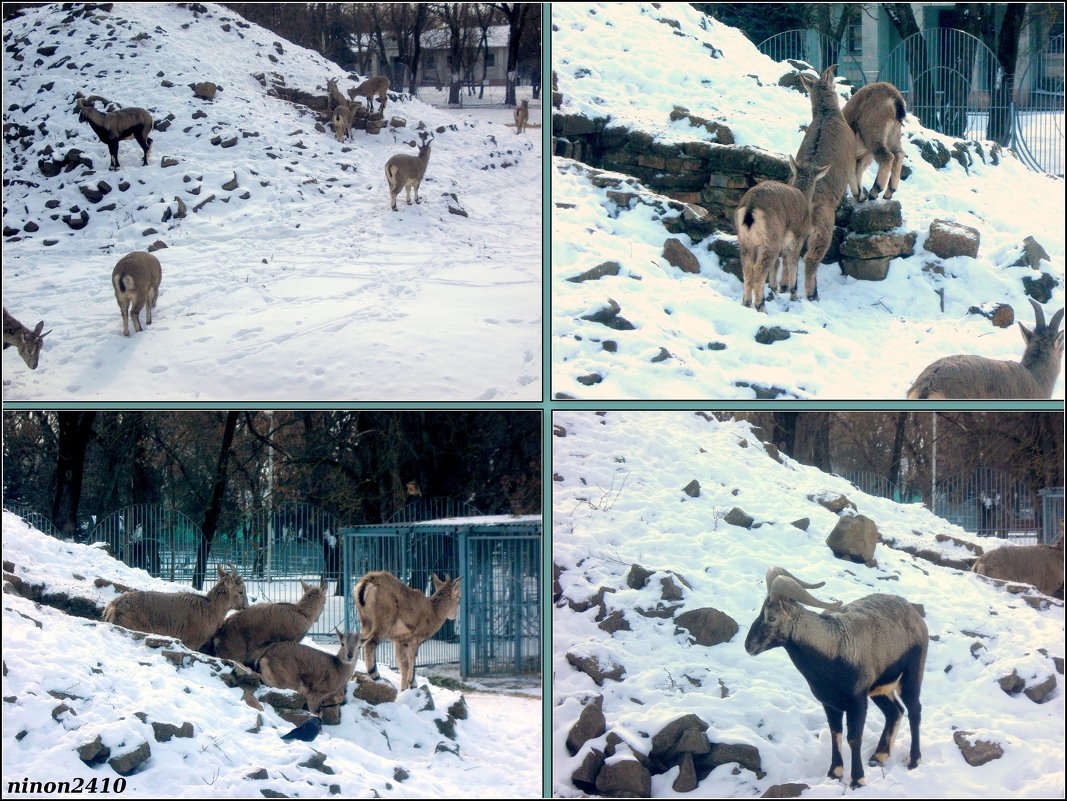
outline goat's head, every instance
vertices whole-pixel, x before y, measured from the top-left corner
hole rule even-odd
[[[23,327],[17,334],[18,341],[14,343],[20,355],[30,370],[35,370],[38,365],[40,353],[43,347],[43,338],[52,331],[42,332],[44,322],[40,320],[32,331]]]
[[[830,165],[821,166],[810,162],[797,163],[793,156],[789,156],[791,176],[788,183],[807,195],[810,201],[816,185],[830,170]]]
[[[98,111],[93,104],[97,101],[101,101],[106,108],[108,102],[104,97],[97,95],[93,95],[86,98],[79,93],[75,97],[76,110],[79,116],[80,121],[84,122],[88,120],[88,111]]]
[[[317,601],[324,597],[328,588],[328,581],[324,579],[318,585],[310,584],[300,581],[304,594],[301,600],[310,599]]]
[[[219,581],[229,602],[230,608],[239,610],[247,608],[248,604],[247,596],[243,582],[234,565],[229,564],[230,571],[225,571],[221,565],[217,566]]]
[[[1035,326],[1033,330],[1029,329],[1020,322],[1019,324],[1028,352],[1032,349],[1052,350],[1052,362],[1058,365],[1062,357],[1064,349],[1064,332],[1058,329],[1064,317],[1064,309],[1059,310],[1046,325],[1043,309],[1040,304],[1031,298],[1029,300],[1035,312]]]
[[[799,74],[799,78],[809,95],[813,110],[827,108],[840,109],[840,103],[835,82],[836,63],[826,68],[819,79],[813,79],[803,74]]]
[[[434,572],[431,576],[435,589],[435,594],[444,594],[447,606],[446,619],[455,620],[458,616],[458,610],[462,593],[461,583],[463,577],[458,577],[452,580],[447,573],[443,581]]]
[[[841,602],[825,603],[812,596],[807,590],[823,586],[825,582],[810,584],[803,582],[779,567],[772,567],[767,571],[766,582],[768,595],[756,620],[752,623],[745,641],[745,650],[754,656],[772,648],[784,645],[789,640],[795,621],[801,610],[799,604],[837,611],[841,606]]]
[[[338,658],[345,662],[350,663],[355,662],[358,656],[360,643],[360,634],[357,632],[343,633],[339,627],[335,627],[335,633],[337,634],[341,647],[338,654]]]

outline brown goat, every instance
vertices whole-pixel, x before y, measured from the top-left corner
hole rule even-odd
[[[300,581],[305,593],[298,603],[270,603],[254,605],[229,617],[216,632],[212,640],[214,655],[252,666],[255,662],[271,644],[285,641],[298,642],[304,638],[321,614],[324,607],[328,584],[310,585]]]
[[[939,359],[927,366],[917,378],[907,393],[908,400],[975,399],[1049,399],[1060,372],[1064,349],[1064,332],[1058,329],[1064,315],[1064,309],[1057,311],[1046,327],[1043,309],[1035,300],[1029,299],[1035,311],[1036,324],[1032,331],[1020,322],[1019,326],[1026,345],[1021,363],[992,359],[975,355],[953,355]]]
[[[400,690],[414,687],[414,668],[419,645],[439,630],[446,619],[456,620],[461,597],[461,578],[440,580],[435,573],[432,578],[436,591],[430,598],[417,590],[408,587],[390,573],[382,571],[367,574],[355,585],[356,607],[360,619],[366,672],[374,681],[381,680],[376,665],[375,654],[377,646],[383,640],[392,640],[400,675]]]
[[[334,78],[328,78],[327,83],[328,109],[332,113],[340,105],[347,105],[345,100],[338,87],[338,79]]]
[[[359,650],[359,635],[355,633],[342,634],[337,631],[341,646],[336,656],[331,655],[312,647],[292,642],[275,643],[268,648],[258,663],[258,669],[265,683],[274,687],[296,690],[305,697],[309,712],[315,715],[319,714],[322,702],[332,696],[344,694],[346,686],[354,672]]]
[[[132,314],[135,331],[139,332],[143,331],[139,317],[142,308],[146,308],[146,325],[152,324],[152,311],[158,299],[158,292],[161,281],[161,266],[159,260],[152,254],[141,251],[128,254],[120,259],[113,270],[112,283],[123,321],[123,335],[129,336],[129,320]]]
[[[351,132],[352,110],[346,103],[341,103],[333,110],[332,119],[332,123],[337,141],[341,142],[351,137]]]
[[[799,168],[794,159],[790,157],[791,178],[788,185],[773,181],[765,181],[750,189],[743,197],[735,212],[735,224],[740,248],[744,285],[742,303],[747,307],[754,305],[757,311],[765,311],[764,284],[769,283],[783,293],[788,286],[795,300],[798,257],[811,231],[811,199],[816,186],[830,167],[814,169],[814,175],[805,178],[806,192],[799,191],[793,185],[797,180]],[[781,282],[777,277],[779,256],[783,260]]]
[[[31,370],[35,370],[38,365],[39,357],[43,344],[43,339],[50,331],[42,333],[44,322],[40,321],[32,330],[23,325],[3,308],[3,349],[15,346],[23,360]]]
[[[149,136],[154,126],[154,121],[149,113],[143,109],[134,107],[126,108],[107,113],[96,110],[92,104],[97,100],[105,99],[95,95],[84,100],[80,97],[76,97],[76,105],[81,121],[88,122],[101,141],[107,144],[111,158],[111,170],[119,170],[118,152],[119,142],[134,137],[143,150],[143,165],[147,165],[147,156],[153,141]]]
[[[374,107],[372,97],[377,95],[380,105],[379,111],[383,113],[387,102],[387,93],[390,87],[390,79],[384,75],[369,78],[353,89],[348,90],[349,96],[353,99],[358,96],[366,97],[367,113],[373,113]]]
[[[1064,583],[1064,561],[1063,532],[1053,545],[1042,544],[1026,546],[1005,545],[986,553],[975,562],[971,571],[992,579],[1032,584],[1042,593],[1062,599]]]
[[[389,187],[389,199],[391,210],[397,211],[396,200],[400,190],[405,189],[407,205],[411,205],[411,192],[414,187],[415,203],[419,204],[419,188],[424,177],[431,151],[432,136],[427,140],[426,133],[421,133],[422,144],[418,146],[418,156],[413,156],[406,154],[396,154],[389,159],[384,167]]]
[[[529,100],[525,98],[515,110],[514,115],[517,135],[523,133],[526,129],[529,119]]]
[[[830,65],[818,81],[803,75],[799,77],[811,96],[812,118],[796,156],[797,164],[804,166],[830,166],[829,171],[815,188],[812,198],[812,215],[813,231],[808,241],[805,257],[805,293],[808,300],[818,300],[817,275],[819,266],[832,242],[836,211],[848,185],[855,175],[855,136],[842,115],[834,78],[837,65]],[[807,194],[809,187],[807,183],[815,173],[805,171],[793,185],[799,190]]]
[[[890,199],[898,188],[904,156],[901,140],[902,123],[906,115],[906,103],[900,91],[890,83],[878,82],[860,88],[845,105],[843,116],[855,135],[856,161],[854,177],[850,182],[851,191],[856,200],[876,199],[881,191],[885,189],[884,199]],[[879,164],[878,174],[869,193],[862,186],[862,178],[873,159]]]
[[[219,580],[206,596],[188,592],[170,593],[165,592],[132,590],[113,600],[106,607],[102,617],[105,621],[128,629],[178,638],[186,647],[199,651],[214,635],[230,609],[244,609],[248,603],[242,579],[231,564],[232,572],[225,572],[221,566],[217,567]]]

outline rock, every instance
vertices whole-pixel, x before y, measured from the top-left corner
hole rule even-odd
[[[637,564],[632,564],[626,578],[626,583],[629,588],[634,589],[643,589],[647,584],[650,577],[656,571],[648,570]]]
[[[792,522],[791,525],[803,531],[807,531],[810,524],[810,519],[806,517],[805,518],[801,518]]]
[[[892,259],[888,257],[865,259],[861,259],[846,257],[840,257],[840,263],[842,273],[857,280],[876,281],[883,281],[887,276]]]
[[[612,612],[597,624],[599,628],[609,634],[613,634],[618,631],[627,631],[631,630],[630,624],[621,610],[617,610]]]
[[[670,603],[684,600],[684,595],[681,589],[675,582],[671,576],[667,576],[660,579],[661,585],[661,599],[666,602]]]
[[[572,781],[579,790],[588,794],[596,794],[596,779],[605,761],[605,754],[596,748],[590,750],[580,765],[572,774]]]
[[[239,184],[238,179],[234,171],[232,180],[225,182],[222,186],[223,190],[231,191],[238,188]]]
[[[775,343],[773,342],[788,340],[791,336],[790,332],[778,326],[768,327],[764,326],[760,326],[754,338],[757,343],[768,345]]]
[[[1041,261],[1051,261],[1051,257],[1039,242],[1032,236],[1027,236],[1024,240],[1022,245],[1023,253],[1011,266],[1028,266],[1035,270],[1039,270]]]
[[[192,738],[194,733],[192,724],[189,722],[184,722],[180,727],[169,723],[159,723],[154,721],[151,723],[154,733],[154,737],[157,742],[169,742],[173,737],[184,738]]]
[[[603,381],[603,377],[597,373],[592,373],[578,376],[576,380],[580,383],[587,386],[592,386],[600,383]]]
[[[79,746],[76,750],[78,756],[85,764],[92,765],[101,764],[106,761],[110,756],[110,749],[102,744],[101,736],[98,734],[93,741]]]
[[[855,205],[847,222],[847,226],[853,231],[859,233],[871,233],[891,230],[903,226],[901,203],[897,200],[877,200]]]
[[[603,696],[597,695],[584,705],[578,719],[567,735],[566,744],[569,753],[574,756],[588,740],[594,739],[604,734],[606,730],[606,719],[602,710]]]
[[[686,495],[692,498],[700,497],[700,485],[698,480],[694,479],[687,484],[682,490]]]
[[[433,721],[440,734],[451,740],[456,740],[456,719],[448,713],[444,718],[438,718]]]
[[[306,704],[306,700],[303,695],[295,691],[285,690],[271,689],[258,695],[258,699],[262,702],[270,705],[276,709],[303,709]]]
[[[870,565],[872,564],[876,545],[881,541],[880,534],[874,521],[863,515],[841,517],[825,542],[837,557]]]
[[[858,259],[871,259],[888,257],[909,256],[913,255],[917,235],[915,232],[897,233],[878,232],[869,234],[851,233],[845,238],[840,247],[840,256]]]
[[[202,99],[213,100],[217,92],[218,88],[216,84],[210,81],[206,81],[190,85],[194,95]]]
[[[690,792],[695,789],[698,783],[693,758],[690,753],[683,753],[678,763],[679,769],[679,773],[672,785],[672,789],[677,792]]]
[[[652,737],[649,754],[650,763],[657,772],[663,772],[678,763],[682,754],[701,754],[708,753],[711,747],[705,733],[710,726],[697,715],[691,713],[674,719]]]
[[[137,748],[120,755],[112,757],[108,760],[108,764],[118,773],[123,776],[127,776],[135,772],[140,765],[150,758],[151,752],[148,742],[142,742]]]
[[[596,788],[598,793],[609,797],[628,798],[649,798],[651,794],[651,773],[635,759],[623,759],[609,764],[605,764],[598,773],[596,781]]]
[[[579,283],[591,280],[596,280],[608,276],[615,276],[619,275],[621,268],[620,263],[613,261],[606,261],[576,276],[566,279],[569,282]]]
[[[567,653],[566,659],[573,667],[589,676],[598,686],[602,686],[605,680],[621,681],[626,674],[625,668],[621,665],[606,657],[602,660],[596,657]]]
[[[943,143],[936,140],[928,140],[918,136],[910,136],[910,140],[918,146],[922,158],[937,169],[940,169],[947,165],[951,157],[950,153]]]
[[[265,780],[270,776],[265,768],[260,768],[246,775],[245,778],[250,780],[257,781]]]
[[[977,767],[999,758],[1004,754],[1003,749],[998,743],[976,739],[972,745],[969,738],[974,737],[974,732],[956,730],[953,734],[953,738],[967,763],[972,766]]]
[[[662,256],[671,265],[687,273],[698,274],[700,270],[700,265],[695,255],[676,238],[670,238],[665,241]]]
[[[1027,687],[1023,693],[1035,703],[1042,704],[1050,700],[1057,687],[1057,681],[1055,675],[1049,675],[1045,680],[1038,684]]]
[[[617,302],[610,298],[608,300],[608,306],[602,308],[591,314],[582,316],[581,319],[602,324],[615,330],[632,330],[636,328],[633,324],[624,318],[620,317],[621,308]]]
[[[392,116],[389,121],[389,126],[395,128],[399,128],[406,127],[407,123],[405,119],[401,117],[397,116]]]
[[[146,248],[147,252],[154,252],[168,247],[164,241],[160,240],[156,240]]]
[[[822,493],[818,495],[808,495],[808,500],[815,501],[824,508],[836,514],[840,514],[846,508],[856,511],[856,505],[845,496],[840,494],[828,493]]]
[[[724,517],[724,522],[747,529],[751,527],[755,519],[738,507],[733,507]]]
[[[929,226],[929,236],[924,245],[925,249],[944,259],[961,256],[977,257],[980,243],[980,235],[977,229],[948,220],[936,219]]]
[[[1036,301],[1043,304],[1051,300],[1053,289],[1058,285],[1058,281],[1051,275],[1047,273],[1041,273],[1040,278],[1035,279],[1025,275],[1022,279],[1025,293]]]
[[[333,768],[325,764],[327,758],[325,754],[313,749],[313,755],[306,761],[298,764],[299,767],[303,767],[315,770],[328,775],[333,775],[335,772]]]
[[[758,749],[752,745],[742,744],[713,744],[710,753],[701,761],[713,769],[723,764],[736,763],[756,774],[760,779],[764,774],[761,768],[761,759]]]
[[[726,237],[720,235],[709,244],[708,249],[719,257],[720,268],[724,271],[743,281],[743,273],[738,242],[736,237]]]
[[[971,306],[968,310],[968,314],[973,314],[984,317],[992,322],[994,326],[1001,328],[1006,328],[1012,326],[1015,320],[1014,311],[1010,305],[1001,303],[991,302],[978,306]]]
[[[774,799],[783,798],[793,798],[798,797],[802,794],[804,790],[809,789],[809,785],[801,783],[785,783],[772,786],[765,791],[761,797]]]
[[[709,607],[686,611],[674,618],[677,626],[687,631],[695,644],[706,646],[713,646],[730,640],[738,632],[738,624],[728,615],[716,609]],[[675,633],[680,633],[677,628]]]

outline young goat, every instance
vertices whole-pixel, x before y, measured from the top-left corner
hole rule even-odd
[[[146,324],[152,324],[152,311],[157,301],[159,288],[161,281],[161,265],[157,258],[150,253],[138,251],[122,257],[113,270],[112,283],[123,320],[123,335],[129,337],[129,321],[131,314],[131,305],[135,331],[139,332],[143,331],[139,317],[141,309],[147,307],[146,316]]]
[[[285,641],[298,642],[304,638],[323,611],[328,584],[310,585],[300,581],[305,593],[298,603],[271,603],[254,605],[229,617],[216,632],[212,641],[214,655],[251,666],[271,644]]]
[[[356,87],[348,90],[349,97],[353,99],[360,96],[365,97],[368,113],[374,113],[374,106],[372,98],[377,95],[380,104],[379,111],[383,113],[387,100],[387,93],[390,87],[389,77],[384,76],[378,76],[369,78]]]
[[[150,114],[142,108],[131,107],[105,113],[97,110],[91,105],[97,100],[107,101],[99,96],[92,96],[85,100],[80,97],[76,97],[76,104],[81,122],[88,122],[101,141],[108,145],[111,158],[111,170],[119,170],[118,152],[119,142],[134,137],[143,150],[143,165],[147,165],[147,156],[153,140],[149,137],[155,123]]]
[[[342,102],[333,110],[332,119],[332,123],[337,141],[341,142],[351,137],[351,132],[352,110],[348,105]]]
[[[878,82],[861,87],[844,106],[843,117],[855,135],[856,159],[854,178],[849,182],[852,194],[857,201],[876,199],[881,191],[885,189],[884,199],[890,199],[898,188],[904,156],[901,140],[902,123],[906,115],[906,103],[900,91],[890,83]],[[878,174],[869,193],[862,186],[863,176],[873,159],[879,164]]]
[[[764,312],[764,285],[769,281],[772,287],[784,293],[788,287],[796,300],[797,268],[800,252],[811,231],[811,203],[813,193],[818,183],[829,171],[829,167],[816,168],[808,165],[802,168],[790,157],[791,178],[788,185],[773,181],[765,181],[750,189],[743,197],[735,213],[735,226],[738,237],[743,269],[744,285],[742,303],[747,307],[754,305],[757,311]],[[805,193],[793,186],[800,174],[804,175]],[[779,256],[783,259],[781,282],[777,280]]]
[[[745,640],[745,650],[753,656],[781,645],[825,710],[832,738],[832,758],[828,777],[843,777],[842,718],[847,715],[847,738],[851,752],[851,789],[864,784],[861,744],[869,696],[885,715],[886,724],[870,764],[886,764],[906,706],[911,732],[909,769],[917,767],[921,756],[919,731],[922,708],[919,699],[929,635],[925,622],[912,604],[897,595],[873,594],[847,604],[821,602],[805,590],[821,587],[823,583],[805,584],[780,567],[769,568],[766,578],[768,595]],[[803,608],[801,604],[829,610],[820,615]]]
[[[829,166],[829,171],[815,189],[812,199],[812,233],[808,240],[805,256],[805,293],[808,300],[818,300],[817,273],[820,264],[832,242],[836,211],[848,184],[855,177],[856,155],[855,136],[841,113],[834,77],[837,64],[826,69],[819,80],[813,80],[803,75],[799,77],[811,96],[812,121],[807,130],[796,157],[797,163]],[[808,193],[807,179],[799,177],[793,185],[802,192]]]
[[[517,135],[523,133],[526,129],[529,119],[529,100],[525,98],[515,110],[514,115]]]
[[[206,596],[188,592],[172,593],[132,590],[109,602],[103,614],[103,620],[128,629],[178,638],[186,647],[199,651],[214,635],[230,609],[243,609],[247,607],[247,598],[242,579],[231,564],[232,572],[225,572],[221,566],[217,567],[219,580]]]
[[[390,199],[390,206],[393,211],[397,211],[396,199],[401,189],[406,189],[406,203],[411,206],[411,191],[414,187],[416,205],[420,203],[419,196],[419,188],[424,177],[430,155],[432,137],[427,141],[426,134],[420,134],[423,143],[418,146],[418,156],[399,154],[392,156],[385,165],[385,173],[389,185]]]
[[[44,322],[40,321],[32,331],[12,316],[3,307],[3,349],[15,346],[23,360],[32,371],[38,366],[39,356],[43,346],[43,339],[50,331],[42,333]]]
[[[393,642],[395,656],[400,672],[400,690],[415,687],[414,666],[419,645],[438,631],[446,619],[456,620],[461,597],[461,578],[440,580],[436,574],[431,574],[436,591],[430,598],[417,590],[408,587],[389,572],[369,572],[356,585],[356,607],[361,623],[365,668],[369,676],[376,681],[381,679],[376,666],[375,654],[378,643],[387,639]]]
[[[1032,331],[1020,322],[1019,326],[1026,345],[1021,363],[991,359],[975,355],[953,355],[939,359],[925,368],[907,392],[907,399],[1049,399],[1060,372],[1064,349],[1064,332],[1058,330],[1064,315],[1064,309],[1057,311],[1046,327],[1043,309],[1035,300],[1029,299],[1035,311],[1036,325]]]
[[[335,629],[341,644],[337,655],[333,656],[315,648],[292,642],[275,643],[268,648],[259,661],[257,667],[265,683],[273,687],[296,690],[305,696],[309,712],[314,715],[318,715],[322,702],[332,696],[343,693],[354,672],[359,650],[359,636],[356,632],[343,634]]]

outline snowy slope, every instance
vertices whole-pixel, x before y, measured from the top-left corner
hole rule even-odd
[[[153,400],[305,399],[309,400],[534,399],[541,395],[541,144],[538,135],[516,136],[508,109],[469,114],[439,109],[402,95],[385,109],[407,123],[339,144],[307,109],[266,94],[276,75],[290,88],[324,96],[327,77],[338,77],[342,90],[353,84],[336,65],[210,3],[203,14],[177,4],[116,4],[113,11],[71,16],[57,4],[31,9],[4,25],[5,230],[3,278],[5,307],[30,328],[41,318],[51,331],[36,372],[27,371],[13,348],[4,353],[4,399]],[[164,240],[162,289],[152,327],[125,340],[109,276],[120,256]],[[169,129],[154,132],[148,167],[132,139],[119,146],[120,171],[110,173],[107,148],[72,111],[77,91],[148,109],[158,124],[172,117]],[[395,153],[409,153],[420,122],[435,133],[420,204],[390,212],[383,164]],[[47,179],[38,168],[38,159],[59,157],[76,147],[93,163]],[[212,102],[194,98],[189,84],[210,80],[222,87]],[[75,206],[90,213],[87,227],[74,232],[61,220]],[[82,194],[102,180],[112,189],[96,204]],[[176,198],[181,198],[189,212],[178,220]],[[222,188],[236,176],[237,189]],[[449,213],[450,204],[469,216]]]
[[[746,423],[718,422],[690,412],[557,412],[554,463],[554,559],[563,596],[553,612],[553,792],[566,798],[580,795],[570,778],[592,748],[605,749],[605,736],[595,738],[571,758],[564,744],[586,698],[602,693],[608,732],[616,732],[635,752],[649,753],[649,738],[674,719],[692,712],[711,725],[706,734],[713,742],[756,746],[766,777],[727,764],[713,771],[692,793],[701,797],[757,797],[774,784],[798,782],[810,785],[803,797],[1047,797],[1062,797],[1064,730],[1062,680],[1051,657],[1063,657],[1064,611],[1057,603],[1042,611],[970,573],[941,567],[891,548],[886,541],[939,550],[938,534],[987,545],[916,505],[903,505],[865,495],[845,481],[782,457],[782,465],[772,459]],[[778,564],[806,581],[827,581],[817,597],[849,602],[871,593],[891,593],[923,605],[931,638],[922,687],[922,762],[915,771],[905,769],[910,736],[904,725],[885,769],[867,768],[867,786],[854,793],[827,776],[831,746],[824,713],[782,648],[750,657],[743,642],[766,597],[765,572]],[[630,589],[625,578],[634,562],[649,570],[673,571],[690,582],[678,612],[711,606],[731,616],[740,628],[730,641],[711,647],[692,644],[673,620],[641,616],[634,609],[656,607],[664,573],[656,573],[643,590]],[[874,568],[835,559],[824,541],[838,518],[807,497],[825,492],[845,494],[882,532]],[[1003,746],[1004,756],[976,769],[965,763],[952,737],[958,728]],[[599,686],[566,660],[568,651],[621,663],[626,676]],[[1038,705],[1022,694],[1009,696],[996,683],[1015,669],[1030,688],[1054,676],[1058,685],[1047,703]],[[597,607],[575,612],[604,586],[605,613],[622,611],[632,630],[607,633],[596,623]],[[866,720],[863,755],[873,751],[884,720],[872,703]],[[651,779],[653,796],[672,796],[676,768]],[[760,525],[750,530],[726,523],[722,517],[736,505]],[[681,490],[696,478],[700,496],[691,498]],[[950,556],[964,556],[968,550],[949,541]],[[811,521],[805,532],[791,524],[804,516]]]
[[[410,691],[394,702],[373,707],[351,699],[342,709],[342,724],[325,727],[314,743],[284,742],[278,737],[293,728],[267,705],[261,713],[244,704],[241,689],[225,687],[212,667],[197,661],[180,668],[153,649],[109,625],[74,617],[4,592],[3,779],[34,781],[119,778],[109,766],[87,767],[74,750],[98,736],[116,756],[148,741],[152,756],[127,781],[126,792],[145,797],[260,797],[263,790],[295,797],[322,797],[338,791],[344,797],[535,797],[540,794],[541,768],[540,730],[527,724],[540,716],[540,699],[466,692],[469,718],[456,721],[456,741],[445,739],[435,723],[461,694],[428,684],[437,709],[422,711],[423,698]],[[105,601],[115,595],[110,586],[95,592],[92,582],[96,576],[144,587],[167,586],[121,564],[96,549],[59,542],[29,527],[18,516],[3,512],[4,560],[15,565],[15,576],[54,592],[73,592]],[[192,724],[193,736],[157,743],[151,723]],[[317,751],[324,755],[328,773],[304,765]],[[267,778],[246,778],[263,767]],[[73,710],[51,714],[62,702]],[[395,672],[386,669],[382,674],[396,682]]]
[[[919,233],[914,256],[893,261],[887,280],[872,283],[845,277],[834,264],[819,268],[820,302],[773,300],[766,316],[740,306],[742,282],[721,270],[718,257],[703,243],[692,248],[700,263],[699,275],[686,274],[668,265],[661,255],[667,233],[647,205],[622,211],[577,163],[553,158],[552,334],[553,392],[580,398],[753,398],[752,384],[777,387],[787,397],[900,399],[928,362],[959,352],[1018,362],[1024,346],[1018,328],[999,329],[967,309],[991,302],[1011,304],[1019,321],[1033,326],[1033,312],[1023,291],[1022,277],[1040,277],[1028,267],[1012,267],[1025,237],[1034,235],[1052,257],[1041,265],[1058,283],[1045,307],[1046,318],[1064,306],[1064,182],[1030,172],[1006,152],[998,166],[976,160],[968,175],[955,159],[939,171],[921,158],[916,144],[905,141],[905,163],[913,171],[896,195],[903,207],[904,227]],[[663,144],[692,141],[697,137],[687,120],[669,121],[674,105],[686,106],[693,115],[728,124],[738,142],[785,155],[795,153],[803,136],[799,126],[810,121],[809,98],[776,84],[790,66],[764,57],[740,32],[704,17],[686,4],[567,4],[553,6],[553,60],[564,102],[561,113],[610,118],[610,125],[642,130]],[[935,258],[923,249],[930,223],[941,217],[979,229],[981,241],[978,259],[957,257],[943,261],[945,276],[923,270]],[[605,307],[611,297],[637,330],[615,331],[581,318]],[[622,264],[621,274],[575,284],[567,280],[609,259]],[[753,341],[758,328],[767,325],[805,332],[768,346]],[[952,146],[953,140],[923,129],[912,116],[903,129]],[[603,380],[589,386],[577,379],[595,374]],[[1064,397],[1062,373],[1052,396]],[[602,341],[617,341],[617,351],[604,350]],[[723,55],[712,59],[711,46]]]

